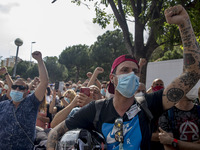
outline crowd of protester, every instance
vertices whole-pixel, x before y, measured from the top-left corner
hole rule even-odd
[[[152,82],[152,86],[147,90],[145,84],[139,82],[139,78],[141,69],[146,63],[145,59],[141,59],[139,63],[131,56],[127,55],[123,55],[117,58],[113,63],[108,81],[102,81],[98,80],[98,75],[104,72],[104,69],[100,67],[95,68],[94,72],[87,72],[85,81],[79,81],[76,83],[71,80],[53,83],[49,83],[47,71],[40,52],[36,51],[31,55],[38,63],[39,77],[23,79],[18,76],[13,80],[9,74],[6,67],[0,68],[0,75],[4,75],[0,82],[0,150],[9,149],[7,150],[40,149],[54,149],[59,138],[67,131],[77,128],[92,129],[102,133],[106,141],[108,149],[138,149],[145,150],[149,149],[164,150],[172,150],[176,149],[183,150],[187,149],[194,150],[200,149],[200,107],[199,103],[200,89],[195,92],[190,91],[199,79],[200,73],[199,68],[199,64],[187,62],[183,65],[184,69],[183,74],[172,82],[169,86],[165,87],[163,80],[157,78]],[[185,36],[191,37],[193,33],[191,25],[188,22],[189,18],[186,11],[181,5],[169,8],[165,12],[167,22],[179,25],[181,35],[183,39],[187,40]],[[149,109],[154,117],[151,121],[149,130],[148,126],[149,123],[144,110],[141,110],[137,104],[134,97],[145,97]],[[124,124],[121,141],[121,135],[112,139],[111,132],[116,132],[115,121],[120,118]],[[194,54],[194,50],[199,51],[199,47],[193,41],[193,52],[186,47],[183,54],[190,56],[195,55],[194,60],[200,60],[199,52]],[[96,111],[96,101],[102,100],[102,107],[100,111],[98,126],[96,127],[93,123]],[[171,19],[176,16],[179,18],[177,22]],[[188,80],[191,74],[193,79]],[[105,132],[103,128],[110,129]],[[186,22],[183,18],[187,18]],[[180,25],[180,21],[184,26]]]

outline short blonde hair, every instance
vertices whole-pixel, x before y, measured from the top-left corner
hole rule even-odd
[[[69,98],[71,102],[72,101],[76,95],[76,93],[73,89],[69,89],[62,95],[65,96],[67,94],[69,94]]]

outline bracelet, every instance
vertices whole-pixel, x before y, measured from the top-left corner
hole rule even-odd
[[[62,95],[59,99],[60,99],[60,100],[64,98]]]
[[[171,147],[177,148],[178,146],[178,140],[174,138],[171,145],[173,146]]]
[[[8,73],[7,71],[4,75],[4,76],[8,75]]]

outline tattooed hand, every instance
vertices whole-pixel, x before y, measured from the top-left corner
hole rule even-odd
[[[168,8],[169,9],[166,9],[164,13],[165,13],[165,17],[167,22],[170,24],[182,25],[180,24],[184,23],[182,22],[189,19],[188,13],[186,11],[183,7],[184,6],[178,5],[176,5],[176,6]]]

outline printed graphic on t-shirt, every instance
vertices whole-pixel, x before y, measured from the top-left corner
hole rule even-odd
[[[129,149],[140,150],[140,145],[142,138],[141,132],[139,124],[139,119],[137,114],[132,120],[125,122],[123,122],[123,134],[124,136],[123,149],[127,150]],[[109,123],[103,123],[102,128],[102,132],[104,136],[106,139],[108,150],[117,150],[119,149],[119,145],[120,143],[115,140],[115,134],[118,129],[113,125],[115,124]]]
[[[172,117],[168,116],[169,115],[167,112],[162,115],[159,120],[159,123],[161,127],[162,128],[166,131],[168,132],[172,132],[175,138],[179,139],[183,141],[193,142],[199,140],[200,138],[199,134],[200,134],[199,130],[200,128],[200,123],[199,125],[200,119],[198,116],[198,113],[196,107],[189,111],[184,111],[180,110],[175,107],[173,108],[174,112]],[[173,120],[172,118],[173,116]]]
[[[180,136],[180,140],[187,141],[195,141],[199,139],[199,130],[197,125],[193,122],[189,121],[184,121],[186,122],[182,123],[179,129]]]

